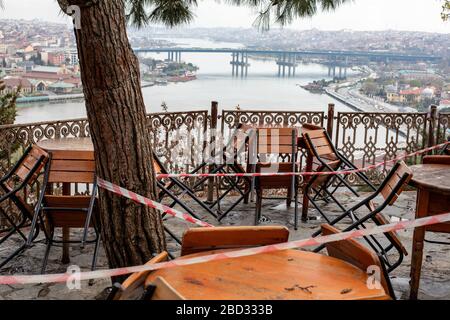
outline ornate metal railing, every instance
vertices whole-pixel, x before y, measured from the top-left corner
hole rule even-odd
[[[362,167],[379,162],[395,158],[403,154],[408,153],[424,148],[426,145],[427,127],[428,117],[426,113],[368,113],[346,112],[339,112],[337,116],[335,128],[336,128],[334,140],[337,147],[348,159]],[[385,175],[388,169],[385,164],[383,170],[374,170],[371,174],[373,180],[377,182],[381,181]]]
[[[317,112],[309,111],[275,111],[253,110],[223,110],[221,117],[221,129],[222,135],[225,139],[231,135],[233,130],[240,124],[256,126],[273,127],[300,126],[305,123],[315,124],[323,127],[326,118],[324,112],[316,111]],[[300,164],[303,165],[305,162],[305,152],[304,150],[299,153]]]
[[[238,124],[243,124],[265,126],[298,126],[305,123],[311,123],[323,126],[325,117],[324,112],[293,111],[274,111],[244,110],[246,111],[238,110],[223,110],[221,117],[221,129],[224,136],[228,133],[224,130],[231,130],[237,127]]]
[[[182,145],[185,141],[179,137],[181,136],[185,137],[189,134],[194,146],[197,141],[203,143],[204,138],[203,136],[208,127],[208,110],[201,111],[162,113],[152,113],[147,116],[149,125],[151,129],[151,134],[150,138],[157,153],[169,170],[176,172],[182,170],[189,169],[197,164],[198,160],[201,156],[196,154],[186,161],[181,161],[184,165],[180,166],[177,161],[177,156],[173,150],[181,149]],[[71,137],[90,137],[89,124],[87,119],[74,119],[72,120],[45,122],[0,126],[0,173],[4,173],[19,157],[27,146],[46,139],[53,139]]]
[[[448,131],[450,130],[450,113],[441,113],[438,115],[437,134],[437,138],[436,139],[437,143],[441,143],[445,141],[450,134]]]
[[[203,145],[207,138],[208,131],[210,120],[207,109],[200,111],[161,113],[153,113],[148,115],[148,119],[151,130],[151,139],[154,150],[169,171],[174,173],[183,172],[189,172],[203,161]]]
[[[202,148],[196,146],[203,146],[204,136],[209,124],[208,110],[201,111],[162,113],[152,113],[147,116],[151,134],[150,138],[157,154],[170,172],[180,172],[189,171],[202,161]],[[74,119],[72,120],[43,122],[0,126],[0,177],[4,175],[20,157],[27,146],[43,140],[71,137],[90,137],[88,119]],[[25,192],[28,202],[33,203],[39,190],[39,181]],[[75,185],[75,192],[85,189],[87,187]],[[0,209],[9,210],[7,203]],[[0,218],[0,232],[4,225]],[[189,146],[188,156],[183,151]]]

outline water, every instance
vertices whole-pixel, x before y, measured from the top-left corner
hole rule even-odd
[[[246,78],[232,77],[230,61],[231,55],[218,53],[210,54],[185,53],[181,56],[183,61],[193,63],[199,67],[197,80],[184,83],[171,83],[166,86],[156,86],[144,88],[143,93],[148,112],[162,112],[161,103],[165,102],[170,111],[181,111],[210,109],[211,101],[218,101],[220,109],[233,109],[239,105],[241,109],[318,111],[325,111],[329,103],[335,103],[337,111],[346,111],[350,109],[327,95],[311,94],[298,86],[319,79],[328,79],[327,67],[316,64],[302,64],[298,66],[296,77],[288,78],[281,78],[277,76],[278,68],[274,60],[257,60],[249,58],[250,67]],[[65,103],[19,105],[16,123],[23,123],[54,120],[59,120],[86,117],[84,101],[73,101]],[[195,39],[176,39],[172,38],[167,40],[177,43],[180,47],[230,48],[238,48],[243,46],[236,43],[226,43]],[[167,54],[157,54],[150,53],[146,56],[162,59],[167,58]]]

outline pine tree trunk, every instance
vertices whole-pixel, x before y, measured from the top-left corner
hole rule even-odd
[[[155,183],[152,162],[149,128],[147,124],[145,107],[140,86],[139,63],[131,48],[127,36],[124,4],[122,0],[93,1],[71,0],[57,0],[64,11],[67,5],[79,5],[81,9],[81,29],[75,30],[84,93],[91,134],[95,150],[97,176],[150,198],[155,198]],[[149,260],[152,255],[165,249],[164,232],[160,213],[104,190],[99,190],[102,239],[110,267],[120,267],[141,264]]]

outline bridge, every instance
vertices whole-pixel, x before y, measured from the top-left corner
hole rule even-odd
[[[239,75],[239,70],[242,77],[247,75],[249,66],[248,59],[248,54],[277,56],[278,76],[295,76],[298,59],[302,57],[318,57],[327,59],[328,71],[329,76],[333,75],[333,78],[345,78],[350,59],[365,59],[371,61],[386,61],[384,62],[396,61],[419,62],[419,61],[436,62],[443,58],[431,55],[418,55],[373,51],[369,52],[359,51],[318,50],[298,50],[294,51],[276,50],[252,49],[226,48],[175,48],[135,48],[133,49],[136,54],[143,53],[167,53],[167,60],[181,62],[181,53],[230,53],[232,57],[231,63],[233,76]],[[339,76],[337,76],[337,68],[339,68]]]

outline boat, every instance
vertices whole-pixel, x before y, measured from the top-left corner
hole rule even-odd
[[[316,93],[321,94],[325,92],[325,90],[324,90],[332,81],[321,80],[319,81],[314,81],[305,85],[297,85],[300,87],[312,93]]]
[[[197,79],[196,74],[188,71],[183,75],[173,76],[168,79],[169,82],[186,82],[190,81],[195,80]]]
[[[155,83],[156,85],[165,86],[168,84],[168,81],[164,79],[159,79],[155,80]]]

